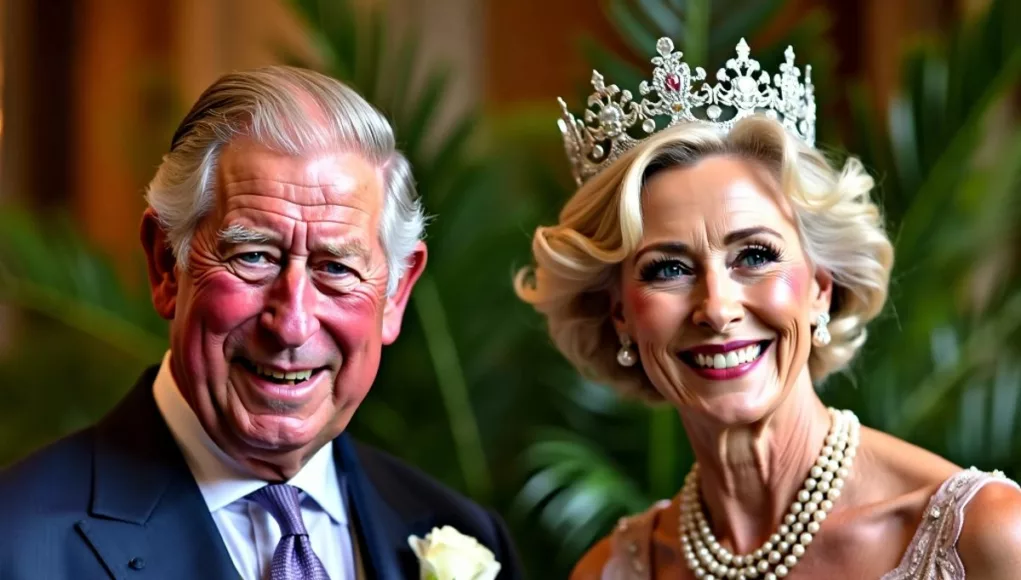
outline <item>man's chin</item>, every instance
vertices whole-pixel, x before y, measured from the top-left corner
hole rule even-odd
[[[286,480],[294,476],[321,447],[323,443],[321,438],[303,433],[275,432],[271,434],[248,430],[233,432],[226,441],[217,443],[225,453],[251,474],[259,478],[269,480]]]
[[[312,425],[305,420],[289,416],[270,416],[262,415],[237,432],[239,442],[245,447],[260,450],[266,453],[287,453],[306,448],[326,438],[322,434],[325,426],[319,425]]]

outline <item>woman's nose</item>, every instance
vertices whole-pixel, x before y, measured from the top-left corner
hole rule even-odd
[[[740,300],[738,284],[725,275],[710,269],[703,278],[703,296],[699,299],[693,314],[693,323],[711,329],[718,334],[724,334],[742,321],[744,314],[744,307]]]

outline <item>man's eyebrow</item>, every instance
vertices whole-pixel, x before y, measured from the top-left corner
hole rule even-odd
[[[269,243],[275,240],[276,236],[265,231],[254,229],[238,224],[232,224],[219,230],[217,236],[220,242],[227,245],[238,245],[248,243]]]
[[[369,263],[370,253],[367,247],[359,240],[349,240],[337,243],[324,243],[322,249],[327,253],[338,258],[348,258],[353,257],[361,259],[364,262]]]

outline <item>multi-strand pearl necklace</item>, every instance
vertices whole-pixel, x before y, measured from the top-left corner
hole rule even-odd
[[[688,475],[681,493],[680,510],[680,528],[681,548],[689,568],[700,580],[719,580],[726,579],[747,580],[761,577],[765,580],[775,580],[786,577],[802,556],[840,495],[854,458],[859,441],[860,425],[856,416],[850,411],[839,411],[831,408],[832,425],[821,453],[779,528],[761,547],[746,555],[735,555],[722,546],[714,536],[706,519],[699,496],[698,465],[694,465]]]

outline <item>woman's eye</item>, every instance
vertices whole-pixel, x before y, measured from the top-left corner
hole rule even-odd
[[[677,260],[664,260],[652,262],[641,269],[641,277],[643,281],[672,280],[690,273],[690,269],[681,262]]]
[[[738,257],[737,261],[739,266],[751,268],[755,268],[777,261],[778,257],[776,252],[768,248],[752,247],[744,250]]]

